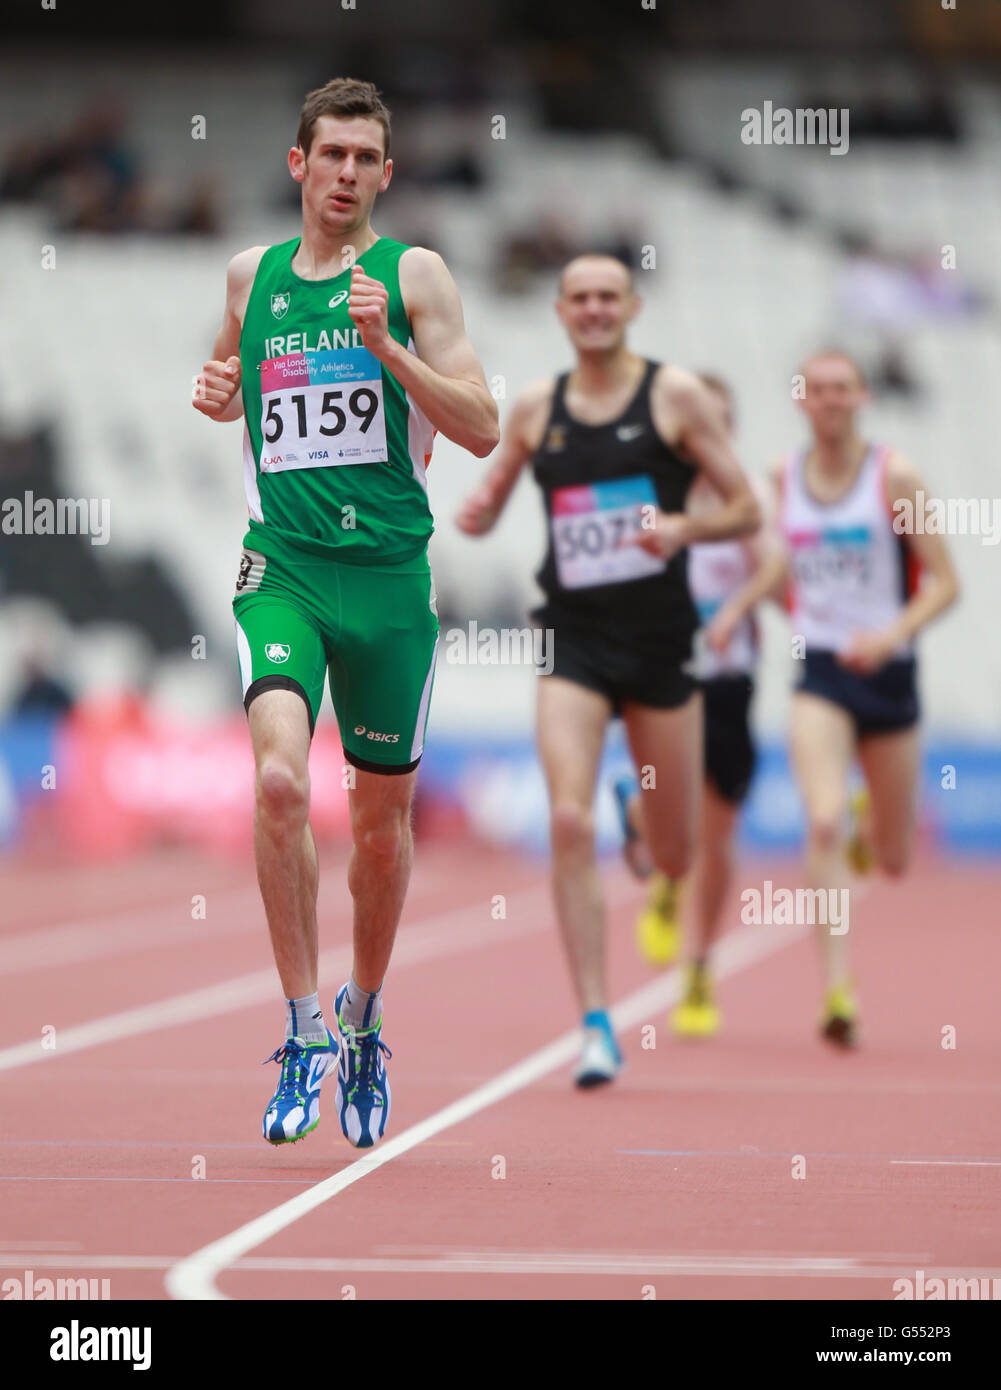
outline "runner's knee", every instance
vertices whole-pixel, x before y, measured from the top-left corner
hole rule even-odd
[[[554,804],[551,815],[551,833],[553,850],[557,852],[572,852],[593,849],[594,827],[590,810],[572,801],[562,801]]]
[[[811,848],[822,853],[834,852],[839,846],[842,840],[841,815],[824,813],[810,817],[809,828],[809,837]]]
[[[353,840],[356,851],[368,860],[390,866],[399,858],[409,825],[407,808],[397,806],[381,807],[378,811],[356,813],[353,822]]]
[[[890,845],[878,847],[878,858],[882,871],[891,877],[899,877],[907,871],[911,860],[911,847],[909,842],[901,842]]]
[[[308,815],[309,803],[309,779],[305,770],[298,771],[291,762],[280,755],[272,754],[263,759],[258,769],[256,795],[258,808],[271,818],[291,822],[304,821]]]

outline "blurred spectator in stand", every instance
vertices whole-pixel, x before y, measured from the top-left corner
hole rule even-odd
[[[564,216],[552,209],[542,212],[531,230],[510,233],[500,241],[497,271],[498,288],[503,292],[520,293],[529,290],[537,274],[560,268],[570,259],[584,249]]]
[[[222,219],[219,195],[219,179],[213,175],[207,174],[196,179],[189,188],[186,198],[174,215],[169,229],[174,233],[210,236],[219,234],[222,229]]]
[[[33,135],[19,139],[9,148],[0,177],[0,201],[40,203],[52,210],[59,230],[111,234],[138,231],[214,235],[220,230],[221,222],[218,180],[207,174],[197,177],[176,205],[174,189],[149,177],[129,141],[127,111],[117,99],[103,96],[84,109],[63,134]]]
[[[141,204],[141,175],[136,157],[129,147],[126,134],[127,119],[124,107],[112,97],[98,100],[74,121],[62,147],[62,229],[107,232],[126,230],[136,225],[138,208]]]
[[[67,686],[47,670],[38,656],[29,656],[26,661],[20,687],[16,691],[9,711],[10,717],[43,715],[58,718],[68,714],[75,704],[74,698]]]
[[[849,347],[855,347],[869,367],[869,376],[875,394],[893,392],[912,398],[922,395],[921,385],[906,359],[904,343],[908,331],[921,315],[921,309],[909,271],[895,256],[866,238],[849,234],[845,239],[847,257],[838,274],[836,292],[839,332]]]
[[[909,333],[918,325],[936,319],[980,313],[989,305],[987,298],[961,281],[957,271],[944,269],[939,260],[925,252],[907,255],[879,245],[865,236],[850,232],[842,234],[841,243],[847,255],[838,275],[836,294],[840,335],[867,364],[875,393],[894,393],[916,399],[925,393],[908,359],[905,344]]]
[[[954,145],[962,140],[962,131],[958,110],[945,77],[935,66],[926,68],[910,92],[906,83],[894,84],[881,70],[864,77],[865,86],[861,96],[849,95],[824,85],[808,86],[801,92],[797,105],[809,109],[850,108],[851,136],[853,140],[867,138],[890,141],[933,140]]]

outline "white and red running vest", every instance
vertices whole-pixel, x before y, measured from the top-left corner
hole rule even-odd
[[[891,626],[917,585],[917,568],[902,536],[893,531],[893,513],[885,479],[890,450],[886,445],[870,445],[852,489],[840,501],[820,503],[808,491],[805,480],[805,449],[789,455],[782,471],[782,497],[779,525],[790,554],[790,590],[788,602],[794,633],[803,636],[807,650],[843,650],[855,633],[880,630]],[[897,655],[909,655],[910,644],[903,644]]]

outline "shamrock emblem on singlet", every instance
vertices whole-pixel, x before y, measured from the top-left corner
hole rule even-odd
[[[280,293],[271,295],[271,311],[274,317],[279,320],[284,318],[288,312],[290,307],[290,293]]]

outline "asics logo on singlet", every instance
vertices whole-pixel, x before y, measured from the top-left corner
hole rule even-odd
[[[334,295],[328,302],[328,307],[333,308],[337,307],[347,299],[349,294],[349,291],[345,289]]]
[[[276,664],[281,664],[287,661],[290,655],[290,646],[286,644],[276,643],[268,643],[265,648],[265,654],[268,660]]]
[[[627,442],[640,436],[645,430],[645,425],[641,424],[620,425],[616,431],[618,439],[623,442]]]

